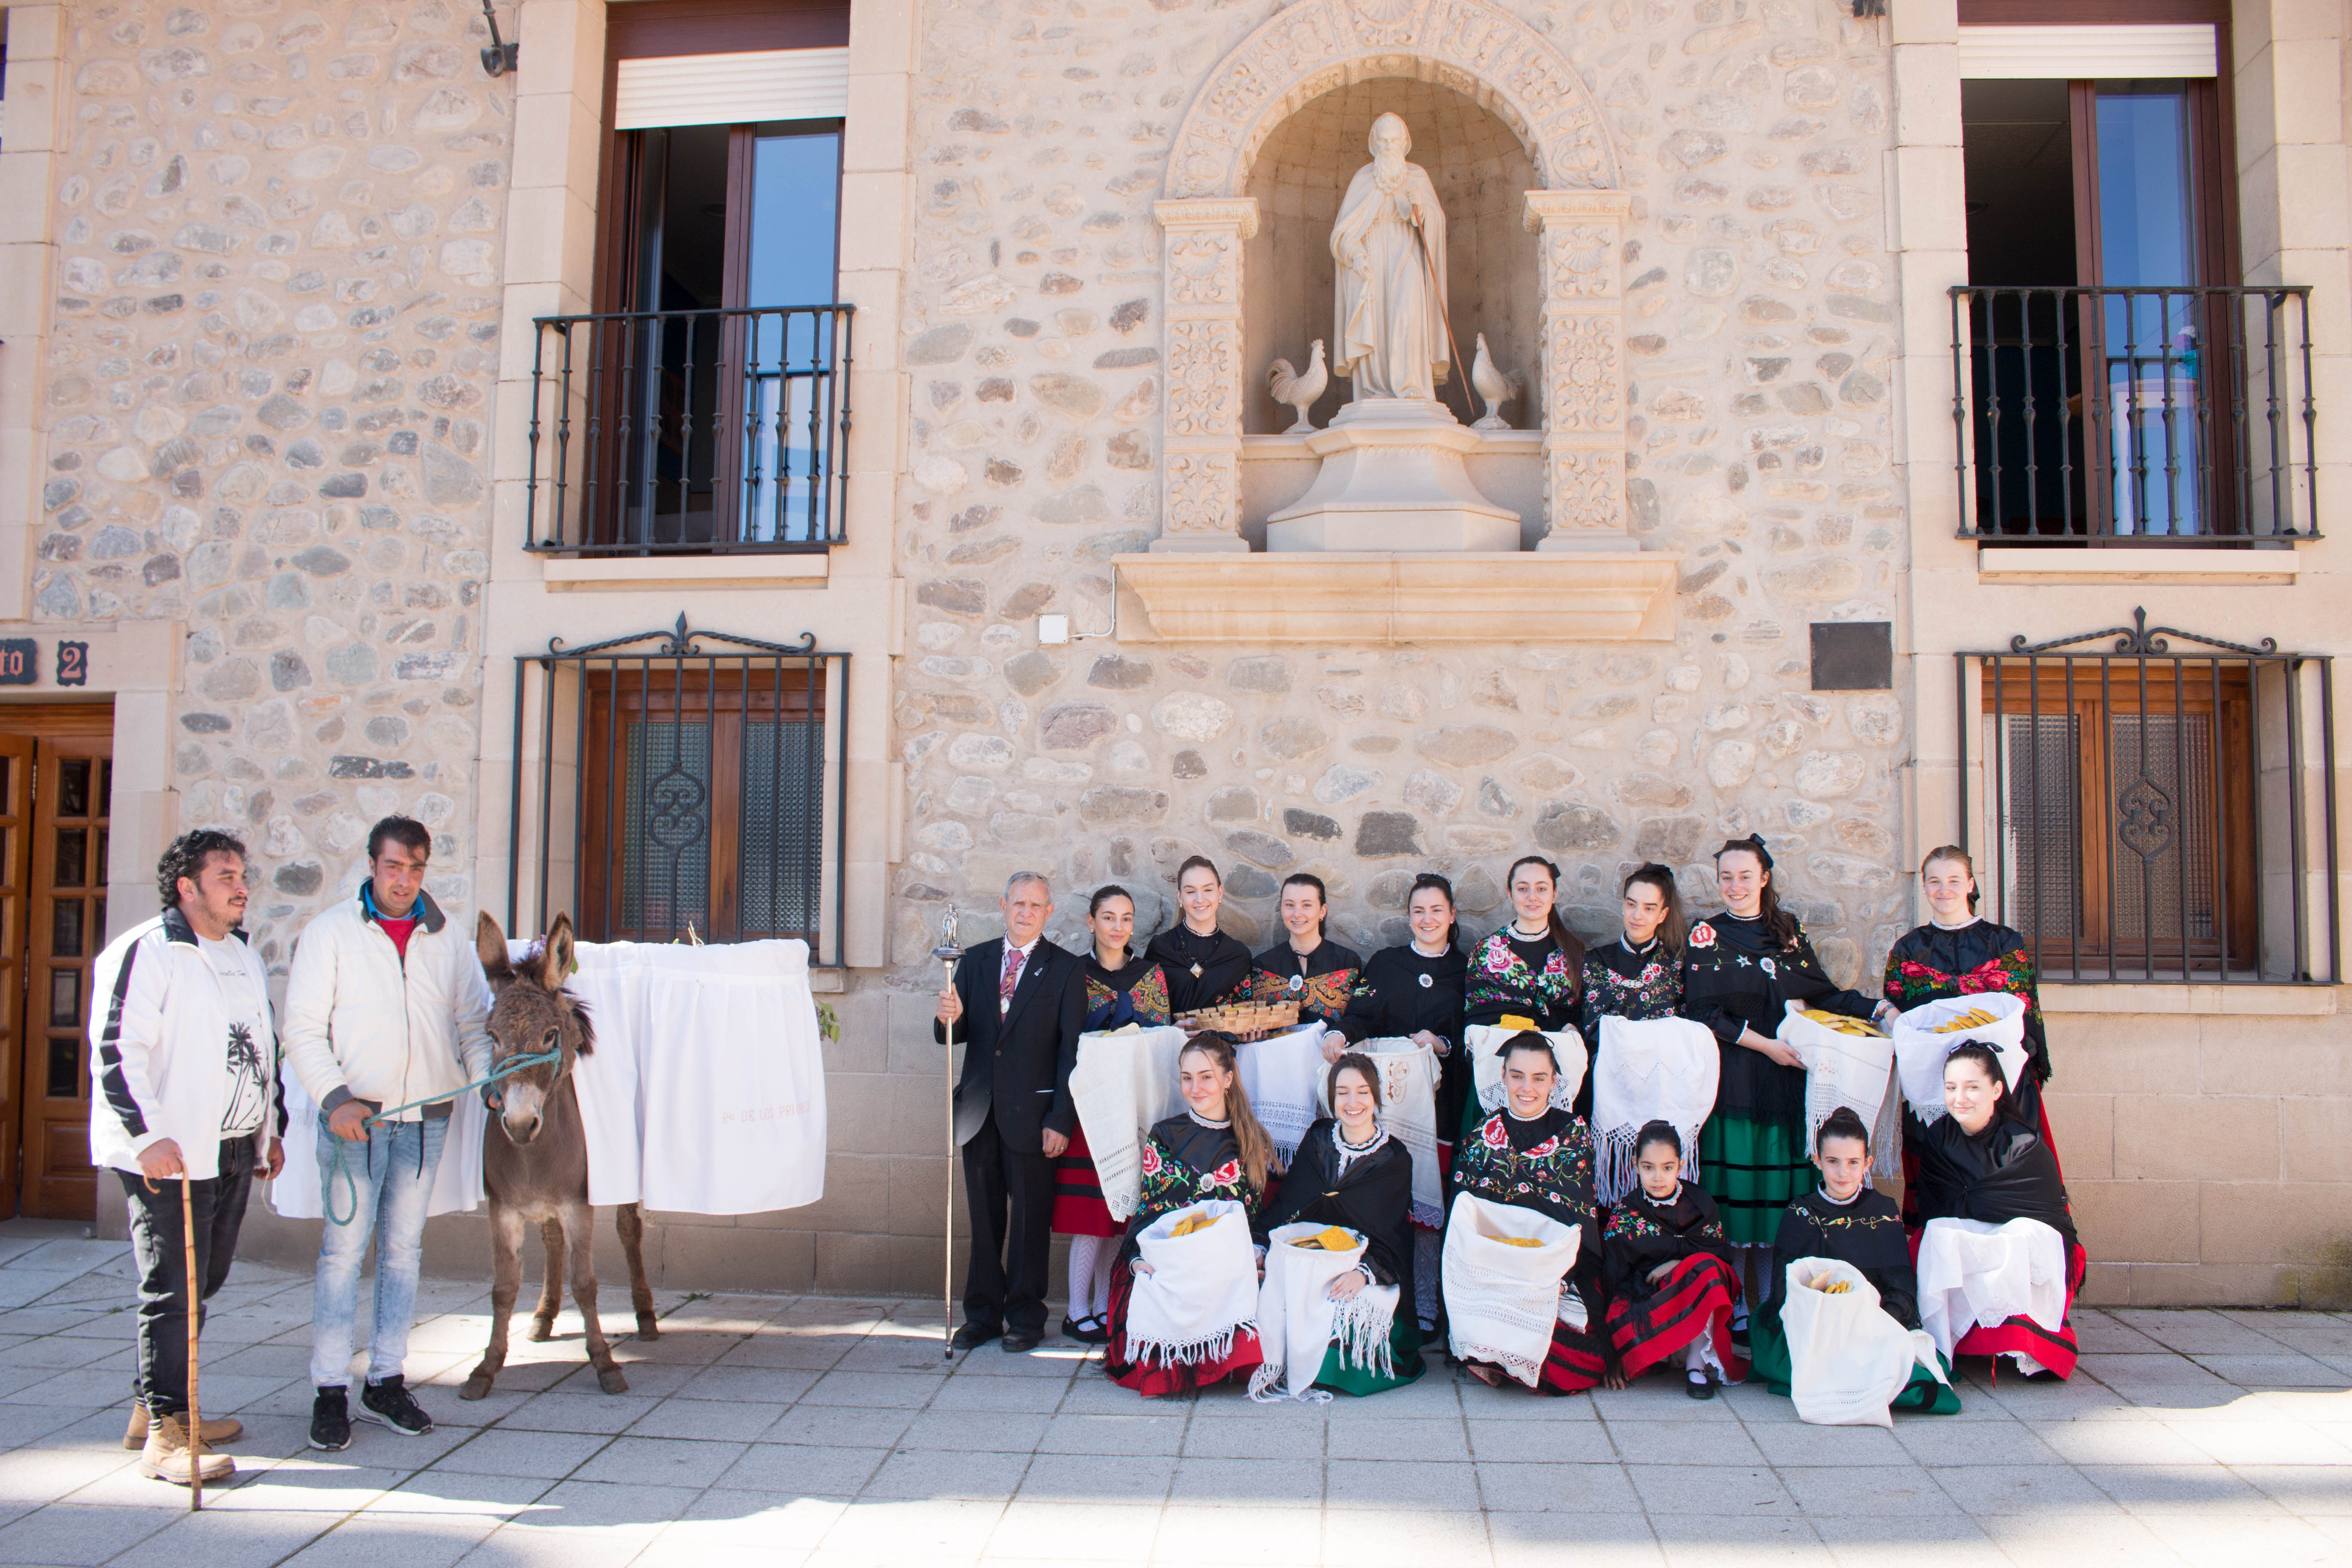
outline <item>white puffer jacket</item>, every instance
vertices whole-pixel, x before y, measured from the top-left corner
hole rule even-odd
[[[320,913],[304,929],[291,960],[281,1024],[286,1061],[313,1101],[328,1112],[354,1098],[379,1109],[423,1100],[445,1102],[491,1066],[491,1042],[486,1025],[490,995],[475,946],[453,927],[430,895],[420,892],[404,961],[390,937],[369,913],[365,884],[352,898]],[[438,1105],[402,1111],[393,1120],[404,1121],[449,1111]]]
[[[106,947],[92,973],[90,1153],[93,1164],[137,1173],[139,1154],[163,1138],[173,1140],[193,1179],[214,1180],[232,1083],[226,1058],[233,1013],[187,920],[175,908],[134,928]],[[240,930],[234,937],[257,994],[267,1002],[267,971]],[[266,1115],[257,1141],[262,1150],[284,1128],[282,1100]],[[277,1083],[275,1050],[265,1046],[266,1083]]]

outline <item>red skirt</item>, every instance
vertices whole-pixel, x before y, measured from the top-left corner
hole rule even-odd
[[[1997,1357],[2021,1353],[2064,1380],[2070,1377],[2078,1362],[2079,1349],[2071,1319],[2073,1302],[2086,1276],[2087,1252],[2078,1243],[2070,1245],[2067,1251],[2065,1303],[2059,1330],[2052,1331],[2023,1314],[2012,1316],[1996,1325],[1979,1325],[1965,1332],[1954,1345],[1954,1358],[1967,1354]],[[1910,1250],[1915,1265],[1921,1237],[1916,1233],[1910,1238]]]
[[[1107,1237],[1124,1235],[1125,1226],[1115,1221],[1101,1194],[1098,1176],[1081,1125],[1073,1129],[1066,1151],[1055,1161],[1055,1195],[1050,1226],[1055,1234]]]
[[[1605,1367],[1601,1339],[1588,1330],[1579,1330],[1564,1322],[1556,1322],[1549,1350],[1532,1393],[1546,1396],[1586,1392],[1601,1384]],[[1483,1382],[1498,1388],[1527,1388],[1501,1366],[1473,1360],[1462,1363]]]
[[[1703,1332],[1710,1333],[1713,1352],[1735,1380],[1745,1376],[1746,1363],[1734,1347],[1730,1333],[1731,1319],[1740,1293],[1738,1279],[1727,1264],[1711,1254],[1698,1253],[1677,1261],[1662,1285],[1648,1298],[1618,1300],[1611,1304],[1605,1322],[1627,1377],[1636,1376],[1683,1351]]]
[[[1246,1373],[1264,1361],[1261,1344],[1255,1326],[1236,1330],[1228,1353],[1213,1361],[1184,1364],[1127,1360],[1125,1322],[1134,1279],[1129,1264],[1119,1263],[1112,1269],[1108,1322],[1109,1338],[1105,1349],[1105,1367],[1112,1380],[1148,1397],[1184,1394],[1215,1384],[1237,1373]]]

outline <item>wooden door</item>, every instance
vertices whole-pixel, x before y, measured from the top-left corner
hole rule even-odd
[[[24,1059],[26,904],[30,866],[31,808],[36,764],[36,743],[29,736],[0,732],[0,1217],[17,1214],[19,1198],[18,1159],[26,1095],[22,1091]]]
[[[22,955],[25,1056],[20,1212],[32,1216],[88,1219],[95,1215],[96,1189],[88,1137],[90,1100],[87,1039],[93,963],[105,944],[111,778],[110,733],[44,736],[37,742],[33,804],[31,870],[24,942],[11,951]]]

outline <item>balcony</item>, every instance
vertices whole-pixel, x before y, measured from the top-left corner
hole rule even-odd
[[[2307,287],[1956,287],[1951,289],[1960,537],[1996,546],[2284,547],[2318,536],[2315,505],[2314,404]]]
[[[536,323],[525,548],[543,554],[609,558],[821,552],[843,542],[852,306],[814,306],[605,313],[540,319]]]

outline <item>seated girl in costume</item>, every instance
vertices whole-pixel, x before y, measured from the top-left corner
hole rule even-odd
[[[2030,1376],[2067,1377],[2079,1354],[2068,1316],[2087,1268],[2054,1154],[2012,1099],[1996,1050],[1969,1040],[1951,1049],[1945,1065],[1945,1114],[1929,1119],[1906,1106],[1906,1146],[1918,1152],[1918,1212],[1925,1225],[1916,1244],[1922,1324],[1946,1355],[2010,1356]]]
[[[1613,1361],[1609,1384],[1619,1388],[1652,1367],[1677,1358],[1686,1370],[1686,1392],[1693,1399],[1712,1399],[1718,1381],[1739,1381],[1746,1370],[1729,1337],[1733,1312],[1741,1289],[1716,1205],[1704,1189],[1681,1176],[1685,1153],[1681,1136],[1670,1122],[1655,1120],[1641,1128],[1636,1142],[1637,1185],[1612,1210],[1602,1241],[1604,1283],[1610,1298],[1606,1323]]]
[[[1454,1190],[1499,1205],[1528,1209],[1580,1233],[1576,1261],[1561,1284],[1559,1315],[1535,1393],[1574,1394],[1596,1386],[1604,1373],[1603,1342],[1601,1336],[1600,1237],[1593,1192],[1593,1160],[1589,1130],[1583,1117],[1551,1104],[1559,1067],[1550,1042],[1539,1032],[1528,1029],[1515,1036],[1503,1049],[1502,1101],[1457,1144],[1452,1173]],[[1510,1387],[1511,1376],[1502,1366],[1465,1357],[1465,1370],[1493,1387]],[[1448,1224],[1463,1223],[1458,1204]]]
[[[1241,1206],[1260,1274],[1267,1238],[1263,1203],[1275,1156],[1272,1140],[1252,1112],[1236,1070],[1233,1042],[1211,1030],[1188,1041],[1179,1058],[1180,1089],[1188,1110],[1154,1125],[1142,1149],[1140,1196],[1112,1270],[1105,1364],[1112,1379],[1148,1396],[1192,1391],[1256,1366],[1262,1359],[1255,1322],[1255,1289],[1238,1315],[1218,1314],[1215,1304],[1228,1298],[1213,1288],[1196,1294],[1201,1310],[1194,1319],[1179,1321],[1163,1312],[1142,1333],[1130,1333],[1131,1307],[1139,1278],[1154,1272],[1142,1255],[1141,1234],[1164,1216],[1207,1200],[1227,1200]],[[1165,1281],[1182,1298],[1189,1281]]]
[[[1814,1163],[1821,1173],[1820,1188],[1791,1202],[1783,1213],[1774,1249],[1781,1267],[1751,1324],[1752,1375],[1777,1394],[1789,1395],[1792,1366],[1781,1320],[1787,1296],[1787,1265],[1801,1258],[1823,1258],[1852,1265],[1878,1293],[1880,1309],[1904,1331],[1918,1330],[1917,1280],[1897,1204],[1868,1184],[1872,1152],[1867,1129],[1853,1110],[1843,1106],[1832,1112],[1816,1133]],[[1922,1367],[1916,1367],[1909,1384],[1891,1401],[1891,1408],[1934,1414],[1958,1413],[1958,1394]]]
[[[1328,1294],[1334,1302],[1347,1303],[1369,1287],[1398,1287],[1400,1305],[1388,1335],[1387,1373],[1360,1363],[1334,1342],[1324,1357],[1313,1386],[1361,1396],[1412,1382],[1423,1373],[1422,1337],[1412,1307],[1414,1297],[1411,1153],[1379,1123],[1380,1072],[1370,1058],[1349,1051],[1328,1069],[1327,1093],[1335,1114],[1311,1124],[1292,1160],[1265,1220],[1268,1231],[1297,1222],[1346,1227],[1365,1237],[1365,1253],[1356,1268],[1332,1280]]]

